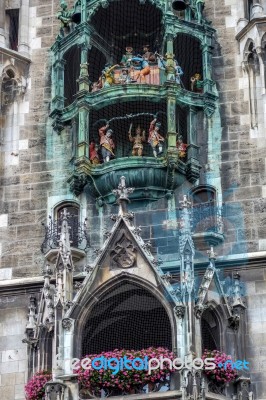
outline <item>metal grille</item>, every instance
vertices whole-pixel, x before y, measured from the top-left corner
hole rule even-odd
[[[150,292],[135,284],[121,281],[120,284],[110,290],[95,306],[92,310],[89,316],[82,336],[83,340],[82,345],[82,355],[93,354],[98,354],[104,351],[111,351],[115,349],[142,350],[151,346],[157,347],[162,346],[171,349],[172,345],[171,338],[171,328],[168,316],[164,308],[156,297],[153,296]]]
[[[75,213],[68,216],[68,221],[70,241],[71,247],[75,247],[80,249],[85,250],[89,247],[89,241],[88,236],[86,230],[86,224],[81,225],[76,214],[76,209],[72,207],[66,208],[71,212],[72,208]],[[45,253],[51,249],[54,249],[59,247],[60,236],[62,223],[62,216],[60,215],[57,220],[53,220],[51,216],[49,216],[49,224],[45,228],[45,238],[40,250]]]

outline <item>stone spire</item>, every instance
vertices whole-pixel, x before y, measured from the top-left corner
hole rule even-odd
[[[129,201],[128,195],[134,192],[135,189],[133,188],[128,188],[126,187],[125,178],[123,175],[120,179],[120,184],[119,182],[118,188],[113,190],[113,194],[117,197],[117,202],[119,205],[119,210],[118,214],[119,216],[123,216],[127,214],[127,204],[128,204],[130,200]]]

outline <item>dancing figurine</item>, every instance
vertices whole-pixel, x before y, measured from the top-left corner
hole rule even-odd
[[[136,80],[140,79],[140,84],[143,78],[145,83],[145,76],[150,74],[150,69],[149,62],[142,57],[134,57],[129,61],[132,61],[134,69],[138,70],[138,71],[135,77]]]
[[[166,140],[160,135],[159,131],[161,126],[161,123],[157,122],[157,121],[156,117],[150,124],[149,133],[148,142],[151,146],[153,151],[153,154],[155,158],[163,152],[163,148],[162,143]]]
[[[109,87],[115,84],[114,72],[112,71],[117,67],[119,67],[119,65],[116,65],[110,66],[110,64],[106,64],[106,65],[103,71],[102,72],[103,87]]]
[[[126,54],[123,55],[121,61],[120,60],[120,65],[125,66],[129,66],[130,64],[130,60],[132,59],[133,55],[133,48],[131,46],[127,46],[126,49]]]
[[[138,128],[137,126],[135,135],[133,138],[131,132],[132,132],[132,128],[133,124],[131,122],[129,130],[129,141],[133,143],[132,155],[135,156],[142,156],[143,150],[143,144],[142,144],[145,140],[145,132],[144,130],[142,131],[139,125]]]
[[[113,132],[111,128],[110,130],[108,123],[107,125],[99,129],[100,143],[102,156],[103,158],[103,162],[109,162],[111,158],[115,157],[114,151],[115,147],[112,137]]]
[[[130,76],[129,70],[127,68],[123,68],[120,75],[118,79],[121,84],[125,84],[132,83],[132,80]]]
[[[152,63],[156,61],[156,57],[154,53],[149,50],[149,45],[144,45],[143,47],[143,51],[144,53],[142,57],[147,61]]]
[[[97,144],[92,140],[90,143],[89,148],[89,157],[90,161],[93,165],[97,165],[101,163],[100,162],[98,151],[99,148]]]
[[[188,145],[184,143],[183,142],[183,137],[182,135],[178,135],[177,138],[176,146],[178,150],[178,154],[179,158],[184,158],[186,157],[186,153]]]

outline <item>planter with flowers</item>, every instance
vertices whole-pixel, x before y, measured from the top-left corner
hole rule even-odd
[[[214,362],[216,366],[214,370],[208,370],[204,369],[204,373],[209,381],[208,385],[209,391],[220,394],[223,394],[225,389],[226,384],[230,383],[235,381],[238,375],[235,369],[233,369],[231,364],[229,363],[224,367],[226,361],[231,361],[231,356],[217,350],[205,350],[202,356],[203,360],[207,358],[215,358]]]
[[[52,375],[51,372],[47,371],[39,371],[33,376],[25,386],[25,388],[26,400],[43,400],[45,395],[45,384],[52,379]]]
[[[103,357],[108,360],[113,358],[119,360],[119,366],[124,356],[131,362],[136,358],[132,369],[128,369],[124,367],[115,373],[113,369],[103,367],[98,370],[94,368],[85,369],[81,366],[73,372],[78,373],[78,380],[81,388],[80,395],[82,398],[105,397],[120,395],[125,395],[158,391],[164,387],[164,390],[169,388],[170,375],[172,371],[166,363],[162,369],[157,368],[149,374],[147,370],[142,368],[146,366],[142,360],[161,357],[165,358],[174,359],[174,354],[165,348],[160,347],[158,348],[150,348],[138,351],[130,350],[115,350],[111,352],[102,352],[101,354],[84,356],[93,361],[94,359]],[[114,360],[111,365],[113,367],[117,366],[117,361]],[[100,361],[95,361],[95,365],[100,367]]]

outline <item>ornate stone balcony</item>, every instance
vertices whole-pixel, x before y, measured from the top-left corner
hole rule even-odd
[[[86,227],[86,223],[82,224],[79,223],[78,219],[71,216],[68,216],[69,237],[71,246],[71,252],[73,261],[78,261],[85,256],[85,250],[87,249],[89,241],[87,236]],[[49,223],[45,227],[45,237],[43,242],[41,246],[41,250],[45,255],[46,260],[50,262],[55,262],[58,252],[60,245],[61,236],[62,232],[62,218],[57,220],[53,220],[51,216],[49,216]]]
[[[196,244],[201,247],[206,245],[210,246],[214,246],[220,243],[224,240],[223,230],[222,213],[221,208],[217,206],[214,202],[208,202],[193,206],[192,213],[193,238]]]

